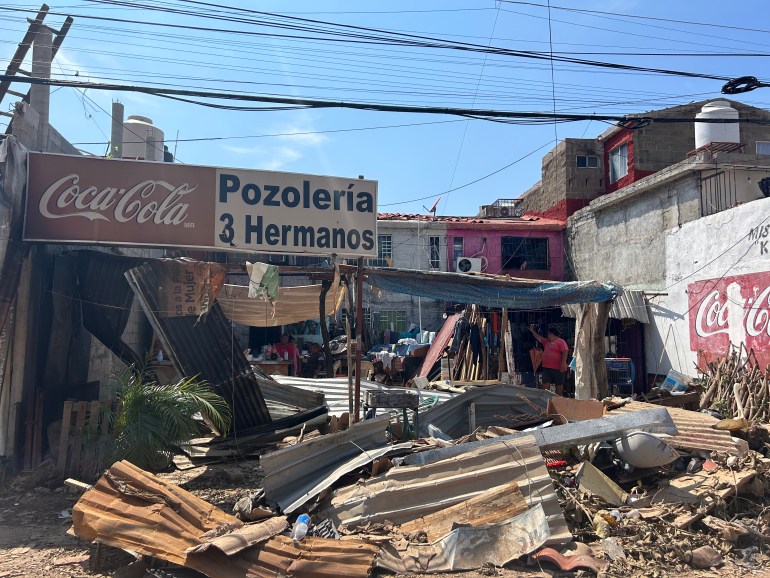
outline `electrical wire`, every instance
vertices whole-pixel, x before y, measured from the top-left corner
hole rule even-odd
[[[490,110],[468,109],[454,107],[412,106],[346,101],[337,101],[217,91],[198,91],[147,86],[99,83],[34,77],[25,77],[2,74],[0,78],[0,82],[7,81],[23,84],[85,88],[97,90],[140,93],[158,96],[171,95],[236,101],[269,103],[285,105],[305,106],[313,108],[342,108],[373,111],[448,115],[475,118],[486,120],[525,120],[551,122],[555,120],[567,122],[591,120],[622,122],[649,120],[642,117],[631,117],[624,115],[593,115],[560,113],[556,115],[550,113],[503,110]],[[733,123],[732,119],[671,117],[656,117],[653,122],[665,124],[678,123],[699,123],[718,124]],[[749,118],[741,122],[749,124],[770,125],[770,120]]]
[[[645,67],[575,58],[566,56],[550,57],[547,53],[515,50],[454,41],[446,41],[442,39],[387,31],[378,29],[357,26],[337,24],[314,20],[284,16],[285,18],[332,26],[332,29],[311,29],[313,33],[326,32],[325,36],[305,36],[243,30],[226,29],[198,26],[155,22],[151,21],[78,14],[78,18],[152,26],[231,34],[280,38],[307,38],[326,42],[383,45],[412,46],[492,54],[539,60],[551,60],[594,67],[695,78],[728,81],[727,77],[702,73],[650,67]],[[95,2],[131,7],[143,10],[158,11],[181,15],[187,15],[186,11],[165,9],[159,6],[129,2],[119,2],[111,0],[87,0]],[[250,21],[246,23],[279,28],[304,31],[308,30],[308,26],[290,25],[267,21]],[[34,10],[4,6],[0,10],[30,12]],[[239,9],[240,10],[274,17],[279,15],[264,12]],[[342,32],[339,28],[374,33]],[[52,15],[65,15],[64,13],[49,11]],[[223,18],[229,21],[239,21],[233,18]]]
[[[552,141],[548,141],[548,142],[533,150],[512,162],[494,171],[472,181],[464,184],[442,193],[437,193],[442,195],[454,191],[462,189],[482,181],[511,167],[541,150],[552,143]],[[405,201],[396,202],[392,203],[378,204],[378,207],[401,205],[424,200],[436,197],[436,194],[432,194],[427,196]]]

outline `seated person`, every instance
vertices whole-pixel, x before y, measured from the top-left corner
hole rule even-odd
[[[291,369],[290,375],[297,375],[299,364],[299,352],[288,334],[283,334],[279,343],[276,343],[274,347],[275,351],[280,359],[287,360],[291,362],[290,370]]]
[[[315,377],[316,373],[325,371],[325,358],[319,343],[310,343],[309,348],[309,355],[303,364],[301,372],[301,376],[307,378],[311,378]]]

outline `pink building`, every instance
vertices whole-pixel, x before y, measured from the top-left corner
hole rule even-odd
[[[564,232],[566,225],[565,221],[528,216],[517,218],[491,218],[461,217],[451,218],[446,224],[447,265],[449,271],[457,270],[459,258],[467,258],[460,266],[490,274],[506,274],[512,277],[552,280],[563,280],[565,272]]]

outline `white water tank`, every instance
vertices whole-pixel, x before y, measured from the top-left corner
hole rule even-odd
[[[124,122],[122,158],[127,159],[139,159],[162,162],[164,158],[164,134],[162,130],[154,126],[150,118],[136,115],[132,115]]]
[[[696,119],[733,119],[737,122],[731,123],[715,123],[695,122],[695,148],[697,149],[705,145],[718,142],[735,143],[740,143],[740,135],[738,119],[739,115],[738,111],[730,106],[730,102],[723,100],[719,100],[705,104],[700,112],[696,115]]]

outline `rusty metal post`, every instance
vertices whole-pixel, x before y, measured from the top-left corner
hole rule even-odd
[[[356,336],[355,379],[355,395],[354,422],[358,422],[360,418],[361,388],[361,360],[362,338],[362,327],[363,309],[362,305],[363,295],[363,258],[358,258],[356,276],[356,322],[355,326]]]

